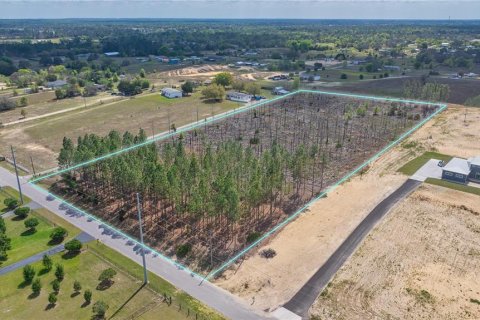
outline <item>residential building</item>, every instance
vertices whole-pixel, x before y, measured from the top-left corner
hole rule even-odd
[[[63,80],[57,80],[55,81],[47,82],[46,85],[47,88],[56,89],[60,88],[67,85],[68,84],[67,81]]]
[[[226,95],[227,100],[235,101],[238,102],[242,102],[246,103],[251,101],[253,97],[252,95],[244,93],[232,91],[228,91]]]
[[[480,182],[480,156],[467,159],[456,158],[452,158],[442,169],[442,179],[458,183],[466,184],[469,181]]]
[[[168,98],[181,98],[183,94],[182,95],[182,91],[171,88],[163,88],[161,91],[161,95],[162,95]]]
[[[284,95],[289,93],[289,91],[284,89],[283,87],[275,87],[272,91],[273,94],[278,95]]]

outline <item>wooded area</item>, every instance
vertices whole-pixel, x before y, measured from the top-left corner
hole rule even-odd
[[[373,155],[416,123],[436,110],[436,106],[369,100],[317,94],[300,93],[231,116],[173,136],[94,163],[44,181],[50,183],[52,192],[98,216],[110,224],[137,238],[138,228],[135,195],[141,193],[146,243],[198,271],[208,270],[220,264],[256,239]],[[78,138],[77,144],[66,138],[59,156],[59,165],[64,168],[146,140],[146,133],[142,130],[135,136],[128,132],[122,135],[114,130],[104,138],[92,134]]]

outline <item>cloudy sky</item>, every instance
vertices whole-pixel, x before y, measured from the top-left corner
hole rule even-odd
[[[480,0],[151,0],[147,1],[143,0],[0,0],[0,18],[139,18],[257,18],[326,19],[449,19],[480,19]]]

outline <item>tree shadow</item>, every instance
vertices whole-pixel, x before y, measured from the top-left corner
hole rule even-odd
[[[79,255],[80,253],[80,251],[68,251],[62,255],[62,259],[67,260],[72,259]]]
[[[55,308],[56,304],[50,304],[50,303],[46,306],[45,311],[47,311],[51,309]]]
[[[114,281],[112,280],[106,280],[99,283],[96,288],[97,290],[102,291],[109,289],[114,283]]]
[[[35,229],[27,229],[27,230],[21,233],[20,235],[23,236],[29,236],[35,234],[37,230]]]
[[[72,298],[76,297],[76,296],[80,295],[80,292],[78,291],[74,292],[69,296]]]
[[[21,216],[15,215],[12,219],[12,221],[20,221],[24,220],[27,216]]]
[[[51,270],[50,268],[50,270],[46,268],[41,269],[38,273],[38,276],[41,276],[50,272]]]
[[[39,296],[40,292],[36,293],[32,292],[27,298],[29,299],[33,299]]]
[[[90,303],[91,302],[85,301],[84,301],[81,306],[81,308],[83,308],[87,307]]]
[[[52,246],[53,245],[57,245],[63,242],[64,239],[51,239],[50,241],[49,239],[48,245]]]
[[[145,284],[143,282],[142,284],[127,300],[114,312],[113,313],[109,318],[110,319],[114,318],[133,298],[144,288]]]
[[[19,289],[23,289],[28,286],[31,285],[31,282],[24,281],[18,285],[17,288]]]

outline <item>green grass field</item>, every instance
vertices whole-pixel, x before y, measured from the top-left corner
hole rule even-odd
[[[478,188],[466,185],[451,182],[439,179],[432,178],[428,178],[424,181],[427,183],[452,189],[457,190],[463,192],[474,194],[480,196],[480,188]]]
[[[435,159],[442,160],[446,162],[447,162],[452,159],[452,156],[442,154],[434,152],[425,152],[425,153],[418,157],[410,161],[400,168],[398,171],[407,175],[412,175],[426,163],[431,159]]]
[[[188,318],[173,306],[169,306],[161,301],[161,296],[146,288],[141,288],[141,282],[120,270],[114,265],[104,260],[94,252],[88,249],[75,257],[64,260],[61,253],[52,257],[55,263],[63,263],[65,270],[65,277],[61,284],[60,290],[57,296],[58,300],[54,308],[49,307],[48,294],[53,291],[50,283],[55,279],[54,270],[43,274],[41,262],[33,264],[43,288],[38,296],[32,298],[30,286],[23,285],[22,269],[16,270],[0,277],[0,319],[92,319],[92,306],[96,301],[102,300],[108,304],[107,318],[124,319],[135,317],[135,319],[163,319],[182,320]],[[97,290],[98,278],[101,271],[112,266],[117,272],[112,286],[105,290]],[[84,304],[83,291],[88,288],[93,292],[92,301],[89,305]],[[81,282],[82,290],[80,294],[75,295],[73,289],[73,283],[76,280]]]
[[[39,220],[39,224],[36,229],[37,231],[33,233],[28,232],[24,225],[24,219],[17,219],[16,215],[5,219],[5,223],[7,228],[6,233],[9,238],[11,238],[11,245],[12,249],[7,251],[8,255],[8,259],[0,263],[2,267],[15,263],[37,253],[47,250],[52,247],[58,245],[49,243],[50,239],[49,237],[51,232],[55,226],[62,226],[68,230],[68,236],[65,241],[73,238],[80,233],[80,230],[64,220],[44,208],[32,211],[27,217],[35,217]]]
[[[7,210],[4,204],[4,200],[7,198],[11,198],[12,197],[18,200],[19,201],[20,199],[19,192],[16,190],[8,186],[4,186],[6,187],[0,187],[0,214],[1,214],[7,211]],[[23,198],[24,198],[24,202],[27,203],[31,201],[29,198],[24,195]]]

